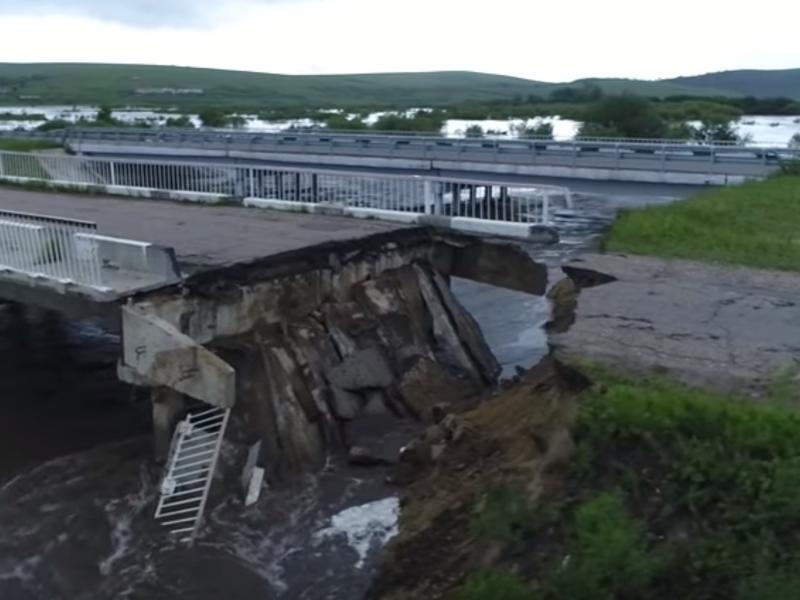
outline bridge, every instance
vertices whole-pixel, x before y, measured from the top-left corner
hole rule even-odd
[[[595,139],[567,141],[544,139],[457,139],[419,135],[402,135],[314,132],[254,133],[250,132],[205,130],[91,129],[79,128],[64,131],[61,138],[77,153],[99,156],[158,157],[164,160],[185,159],[223,160],[243,164],[266,163],[334,169],[354,169],[425,174],[518,176],[706,185],[723,185],[766,176],[780,167],[780,163],[800,158],[800,149],[721,143],[706,144],[674,140]]]
[[[223,441],[245,451],[256,443],[247,485],[259,470],[274,480],[287,473],[321,468],[330,453],[354,444],[345,425],[379,408],[387,414],[418,415],[413,392],[402,390],[412,380],[423,385],[428,378],[483,390],[495,382],[500,369],[474,322],[448,287],[451,275],[541,296],[546,289],[547,271],[517,247],[444,229],[292,211],[250,210],[243,206],[167,202],[162,199],[81,195],[0,188],[0,300],[36,305],[65,314],[68,318],[103,317],[107,327],[121,331],[119,378],[151,393],[156,457],[167,463],[154,517],[172,534],[191,544],[201,522]],[[49,173],[109,175],[110,163],[73,160],[64,163],[28,162]],[[160,178],[167,172],[136,164],[113,172],[127,182],[125,168]],[[462,195],[450,189],[450,203],[477,201],[477,188]],[[6,173],[20,157],[3,155]],[[228,176],[214,185],[231,185]],[[186,171],[172,173],[185,182]]]
[[[50,153],[0,152],[0,181],[23,184],[150,198],[181,200],[212,204],[231,203],[258,208],[309,213],[335,214],[364,219],[377,219],[408,224],[429,225],[466,232],[518,237],[530,240],[553,240],[556,233],[549,227],[554,210],[573,208],[572,192],[566,187],[538,184],[524,184],[501,177],[492,178],[425,176],[354,171],[249,165],[202,161],[166,161],[162,159],[98,158]]]

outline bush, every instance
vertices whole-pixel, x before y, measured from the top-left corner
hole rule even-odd
[[[594,600],[624,598],[641,598],[668,564],[668,557],[665,553],[652,551],[647,548],[644,524],[634,520],[626,510],[620,492],[607,492],[585,502],[577,508],[571,528],[572,534],[568,546],[569,559],[565,566],[553,576],[552,581],[547,587],[551,598],[575,600]]]
[[[95,123],[100,126],[105,126],[110,127],[117,126],[121,124],[121,122],[114,118],[112,109],[108,106],[101,106],[95,118]]]
[[[228,116],[223,109],[216,107],[212,107],[201,110],[198,116],[201,122],[204,127],[213,127],[220,128],[228,126],[230,122]]]
[[[591,106],[585,115],[585,122],[579,133],[580,137],[600,137],[599,133],[603,133],[604,137],[613,132],[627,138],[661,138],[666,134],[667,128],[665,120],[660,116],[652,103],[643,97],[627,94],[608,96]]]
[[[44,131],[42,132],[61,130],[66,129],[73,126],[73,123],[62,119],[52,119],[54,120],[49,120],[43,123],[36,128],[37,131]]]
[[[364,130],[368,129],[367,125],[358,117],[353,118],[349,118],[346,116],[338,114],[329,115],[325,120],[326,127],[332,130]]]
[[[559,515],[559,506],[552,504],[538,507],[533,505],[524,493],[504,486],[490,489],[483,497],[470,523],[471,533],[479,538],[500,542],[510,545],[517,545],[546,525],[556,521]]]
[[[765,592],[774,582],[777,596],[786,588],[776,584],[796,572],[795,548],[800,521],[800,414],[794,409],[772,405],[759,405],[658,380],[635,383],[607,375],[601,377],[604,385],[591,391],[581,407],[576,434],[585,468],[575,473],[577,486],[617,486],[625,498],[637,503],[650,520],[648,526],[667,541],[661,543],[671,554],[654,555],[646,552],[640,527],[626,522],[616,500],[607,499],[590,509],[577,510],[573,538],[578,549],[604,545],[604,554],[596,559],[594,569],[574,571],[591,580],[595,572],[621,569],[627,580],[640,587],[658,577],[658,585],[651,585],[648,597],[705,599],[770,597]],[[596,556],[592,551],[576,550],[575,556]],[[613,566],[622,559],[630,566]],[[621,583],[614,575],[613,585]]]
[[[177,117],[170,117],[166,119],[165,125],[166,127],[187,128],[194,128],[194,124],[188,115],[181,115]]]
[[[479,125],[475,124],[467,127],[464,133],[465,137],[472,138],[480,138],[484,137],[484,132],[483,128]]]
[[[395,131],[418,132],[432,132],[439,133],[444,125],[446,117],[442,111],[419,111],[412,117],[405,116],[391,113],[381,116],[372,127],[373,130],[378,131],[397,132]]]
[[[534,591],[514,574],[502,571],[487,570],[472,575],[468,579],[459,596],[460,600],[531,600],[534,596]]]
[[[524,125],[524,124],[516,129],[517,136],[520,138],[538,138],[553,139],[553,127],[552,123],[546,122],[541,122],[531,127]]]
[[[706,120],[701,123],[700,127],[696,128],[694,137],[699,141],[710,142],[737,142],[741,141],[734,127],[730,121],[718,120]]]

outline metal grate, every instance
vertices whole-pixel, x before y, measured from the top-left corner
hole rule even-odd
[[[207,500],[230,413],[229,409],[214,408],[190,414],[178,424],[174,434],[166,467],[166,472],[162,481],[160,498],[155,513],[155,519],[165,527],[182,542],[192,543],[199,527]]]

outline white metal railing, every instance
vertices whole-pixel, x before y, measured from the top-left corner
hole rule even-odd
[[[533,186],[504,181],[326,170],[306,168],[280,168],[199,162],[173,162],[124,159],[102,159],[59,155],[0,152],[0,179],[22,182],[45,182],[55,185],[97,185],[165,191],[218,195],[239,198],[254,198],[303,203],[324,203],[356,208],[521,223],[544,224],[549,222],[553,202],[571,208],[573,199],[568,188],[541,185]]]
[[[190,414],[178,424],[174,433],[164,476],[162,480],[159,500],[154,518],[181,542],[192,543],[202,518],[216,467],[230,412],[229,409],[212,408]]]
[[[41,215],[0,210],[0,269],[17,271],[32,276],[96,287],[102,287],[101,263],[95,236],[97,229],[96,223]]]

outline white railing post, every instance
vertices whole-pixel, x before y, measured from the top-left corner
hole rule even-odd
[[[109,164],[110,172],[110,185],[115,186],[116,186],[116,181],[115,164],[112,160]]]
[[[433,188],[433,181],[426,179],[423,184],[424,192],[424,197],[425,213],[437,215],[440,214],[435,202],[435,198]]]
[[[548,191],[543,193],[542,210],[542,225],[548,225],[550,221],[550,204],[549,195]]]

